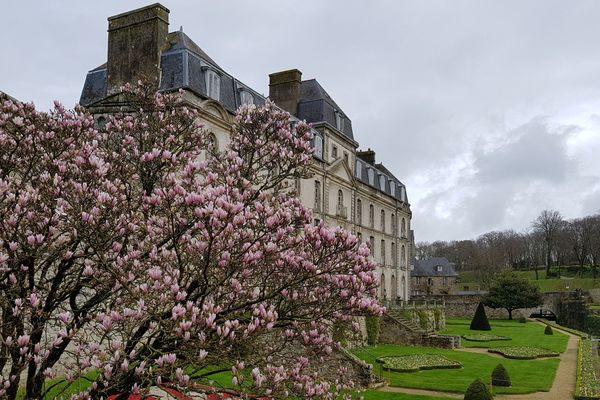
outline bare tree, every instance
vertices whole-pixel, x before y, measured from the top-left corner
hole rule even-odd
[[[556,245],[557,235],[563,220],[562,214],[555,210],[543,210],[540,214],[532,223],[533,228],[538,232],[541,233],[544,240],[546,253],[546,275],[550,276],[550,269],[552,258],[552,253]]]
[[[567,226],[567,241],[574,257],[577,261],[579,265],[579,275],[583,277],[584,265],[590,258],[590,253],[593,230],[593,223],[594,221],[592,217],[585,217],[583,218],[575,219],[570,221]]]

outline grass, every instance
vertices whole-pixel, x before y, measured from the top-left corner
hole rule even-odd
[[[437,354],[464,365],[461,369],[427,370],[414,373],[407,373],[389,372],[391,386],[461,393],[465,391],[471,382],[477,378],[482,378],[485,382],[489,381],[491,373],[495,367],[499,363],[499,359],[490,355],[451,350],[392,345],[380,345],[354,351],[359,358],[374,365],[374,373],[387,376],[387,371],[382,370],[376,362],[377,357],[394,356],[413,354]],[[548,391],[551,387],[559,360],[555,359],[531,360],[508,360],[501,360],[513,382],[513,387],[494,389],[498,393],[530,393],[538,391]]]
[[[549,351],[549,350],[537,347],[527,346],[518,346],[514,347],[506,347],[490,348],[487,352],[500,354],[507,358],[516,359],[532,359],[544,357],[557,357],[560,355],[558,353]]]
[[[389,369],[393,371],[402,372],[416,372],[420,370],[454,368],[461,368],[460,364],[439,355],[425,354],[420,354],[416,355],[411,355],[395,357],[383,357],[378,359],[377,361],[383,364],[385,370]]]
[[[570,291],[578,288],[586,290],[600,287],[600,278],[594,279],[588,267],[583,277],[578,277],[575,267],[561,267],[561,276],[570,279],[559,279],[556,277],[546,279],[545,267],[538,269],[539,281],[535,277],[535,271],[513,271],[517,275],[527,279],[533,284],[539,287],[543,293],[550,292]],[[474,288],[480,286],[475,279],[475,273],[468,271],[460,272],[460,280],[458,287],[468,286]],[[552,271],[558,273],[558,268],[553,266]]]
[[[373,390],[362,392],[359,394],[364,397],[365,400],[448,400],[451,398],[445,397],[436,397],[416,395],[400,393],[385,392],[381,391]]]
[[[545,335],[543,325],[534,322],[520,323],[516,320],[490,320],[492,331],[485,331],[495,335],[509,337],[512,339],[508,341],[479,342],[464,340],[461,341],[461,346],[469,348],[478,348],[526,346],[531,346],[540,347],[557,352],[561,353],[565,351],[569,337],[557,331],[554,335]],[[442,332],[444,334],[457,335],[461,336],[480,333],[469,329],[470,320],[451,319],[446,322],[446,330]]]

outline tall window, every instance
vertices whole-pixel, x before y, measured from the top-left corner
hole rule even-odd
[[[314,154],[320,158],[322,159],[323,157],[323,138],[319,135],[315,134],[314,137],[314,150],[315,148]]]
[[[381,213],[381,228],[382,232],[385,232],[385,212],[382,208]]]
[[[367,172],[368,174],[368,178],[369,184],[374,185],[375,183],[374,176],[374,172],[372,168],[368,168]]]
[[[369,240],[370,250],[370,254],[373,258],[374,255],[375,247],[375,238],[372,236],[370,236]]]
[[[338,190],[337,201],[338,207],[343,207],[344,201],[343,196],[343,192],[342,190]]]
[[[355,163],[355,174],[357,178],[362,179],[362,166],[361,162],[357,159]]]
[[[338,155],[338,149],[336,145],[333,145],[332,148],[332,157],[333,159],[337,159]]]
[[[401,236],[402,238],[406,238],[406,222],[405,218],[402,218],[401,227]]]
[[[397,231],[396,218],[394,213],[392,213],[391,216],[391,225],[392,235],[396,236],[397,235]]]
[[[385,191],[386,181],[386,177],[384,175],[380,175],[379,178],[380,189],[383,191]]]
[[[369,223],[371,228],[375,227],[374,226],[374,206],[371,204],[369,207]]]
[[[402,245],[401,250],[401,266],[404,267],[406,262],[406,250],[405,245]]]
[[[357,232],[357,237],[359,241],[359,244],[362,243],[362,234],[361,232]]]
[[[382,272],[380,284],[380,290],[381,298],[383,301],[386,297],[385,278],[385,276]]]
[[[381,264],[384,265],[386,264],[386,251],[385,240],[381,240]]]
[[[393,266],[397,266],[397,253],[396,246],[394,242],[391,243],[391,248],[392,264]]]
[[[213,133],[209,133],[207,139],[207,151],[211,154],[213,154],[217,149],[218,151],[218,145],[216,137]]]
[[[314,209],[318,211],[320,211],[321,201],[321,185],[320,181],[316,180],[315,181],[315,186],[314,190],[315,194],[315,199]]]
[[[389,182],[390,186],[390,194],[394,197],[395,197],[395,193],[396,185],[394,181],[390,180]]]
[[[209,97],[215,100],[220,100],[220,77],[216,72],[211,70],[206,70],[206,88],[208,97]]]
[[[392,300],[394,300],[398,297],[397,288],[397,282],[394,274],[391,277],[391,290]]]
[[[362,225],[362,203],[361,199],[357,199],[356,208],[356,216],[357,224]]]

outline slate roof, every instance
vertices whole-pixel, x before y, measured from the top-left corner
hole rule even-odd
[[[265,104],[265,97],[260,94],[227,73],[192,40],[182,31],[170,32],[167,38],[168,46],[161,56],[161,62],[162,76],[159,90],[166,91],[172,91],[180,89],[187,89],[204,98],[208,98],[206,87],[205,71],[212,70],[220,74],[220,98],[216,99],[229,111],[234,112],[241,104],[241,90],[246,91],[252,94],[255,104],[259,106]],[[88,72],[81,95],[80,102],[81,106],[89,106],[105,98],[107,94],[107,68],[106,63]]]
[[[381,164],[371,164],[359,158],[356,159],[355,174],[355,178],[363,183],[383,192],[400,201],[408,202],[406,188],[404,184],[399,180],[386,168]]]
[[[411,272],[411,276],[438,277],[457,277],[458,273],[455,271],[455,267],[454,263],[450,263],[446,258],[442,257],[436,257],[425,260],[413,260],[414,269]],[[436,270],[438,266],[442,267],[441,271]]]
[[[354,140],[351,121],[345,114],[333,99],[315,79],[301,81],[300,94],[300,98],[298,104],[298,118],[307,122],[312,123],[326,122],[337,129],[336,112],[342,120],[342,128],[341,132],[350,139]]]

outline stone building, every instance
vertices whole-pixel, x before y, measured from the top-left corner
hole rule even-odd
[[[427,295],[440,295],[453,294],[456,290],[456,286],[458,274],[455,270],[455,265],[449,262],[446,258],[440,257],[435,257],[425,260],[412,260],[410,269],[412,296]]]
[[[360,151],[352,127],[351,121],[341,108],[315,79],[304,80],[298,69],[269,74],[269,98],[297,119],[305,120],[313,125],[315,152],[311,178],[298,180],[296,188],[304,204],[313,209],[315,222],[342,226],[370,243],[373,256],[378,263],[381,280],[380,297],[387,300],[409,298],[408,261],[412,253],[411,228],[411,212],[405,186],[382,163],[376,163],[374,150]],[[229,74],[222,68],[182,31],[168,32],[169,10],[158,3],[108,18],[108,54],[106,63],[88,72],[79,102],[93,113],[99,125],[105,122],[108,115],[127,107],[119,88],[124,84],[142,79],[152,83],[160,90],[166,92],[182,90],[182,96],[186,103],[199,109],[206,126],[214,134],[215,144],[220,150],[225,147],[236,109],[243,104],[263,105],[266,100],[261,94]]]

